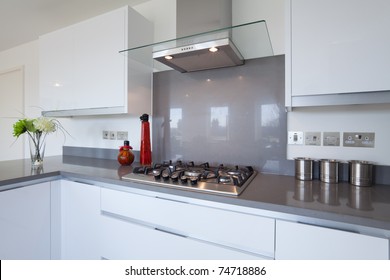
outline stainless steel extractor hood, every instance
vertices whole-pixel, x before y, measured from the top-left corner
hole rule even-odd
[[[158,61],[170,67],[183,73],[211,69],[242,65],[246,59],[255,58],[273,55],[272,47],[269,38],[265,21],[258,21],[197,34],[155,44],[153,50],[153,58]]]
[[[154,71],[161,71],[173,69],[183,72],[189,72],[235,66],[244,64],[245,60],[273,55],[273,53],[268,32],[266,22],[262,20],[232,26],[233,18],[236,23],[240,20],[232,16],[235,14],[232,8],[232,0],[199,0],[195,1],[191,0],[181,0],[176,2],[176,39],[151,44],[123,51],[133,60],[138,60],[146,54],[152,52]]]
[[[264,37],[260,33],[267,33],[265,44],[270,45],[266,26],[264,21],[251,25],[238,25],[232,27],[233,17],[236,23],[238,19],[234,17],[234,13],[232,0],[178,0],[176,3],[176,34],[178,38],[171,45],[153,52],[153,58],[158,61],[168,66],[181,72],[189,72],[242,65],[248,57],[245,44],[254,47],[251,42],[257,40],[257,36]],[[253,30],[254,25],[258,27],[258,30]]]
[[[215,40],[189,45],[182,46],[155,52],[153,54],[153,58],[158,61],[170,67],[183,73],[203,70],[243,65],[245,60],[229,37],[227,38]]]

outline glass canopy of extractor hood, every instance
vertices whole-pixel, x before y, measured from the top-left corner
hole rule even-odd
[[[184,52],[192,49],[196,49],[201,45],[207,46],[207,51],[216,42],[223,42],[228,41],[232,44],[234,49],[238,52],[238,56],[242,58],[244,63],[245,60],[269,56],[273,56],[273,51],[266,23],[264,20],[247,23],[233,26],[210,31],[165,41],[138,46],[120,51],[120,53],[125,54],[134,65],[153,67],[155,72],[173,69],[158,61],[156,57],[158,53],[168,53],[178,49]],[[195,55],[194,61],[200,61],[200,55],[199,53]],[[217,66],[215,68],[221,68]]]

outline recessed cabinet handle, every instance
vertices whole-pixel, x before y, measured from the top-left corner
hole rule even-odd
[[[154,197],[158,199],[165,200],[175,202],[187,204],[190,204],[187,202],[178,200],[167,198],[156,196]]]
[[[155,230],[163,232],[169,234],[185,238],[189,237],[188,236],[181,234],[169,231],[164,229],[156,228],[155,229]]]

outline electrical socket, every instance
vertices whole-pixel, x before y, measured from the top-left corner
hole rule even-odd
[[[112,140],[116,140],[117,135],[116,131],[110,131],[109,134],[109,139]]]
[[[117,140],[128,140],[128,132],[126,131],[117,131]]]
[[[340,146],[340,132],[323,132],[323,146]]]
[[[305,132],[305,145],[320,146],[321,144],[321,132]]]
[[[102,133],[102,138],[105,139],[109,139],[109,131],[103,130]]]
[[[371,132],[344,132],[343,135],[343,146],[346,147],[359,147],[374,148],[375,146],[375,133]]]

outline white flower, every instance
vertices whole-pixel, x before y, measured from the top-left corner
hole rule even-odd
[[[54,121],[50,119],[44,117],[40,117],[36,119],[33,122],[34,127],[39,131],[47,133],[50,133],[56,131],[56,125]]]

